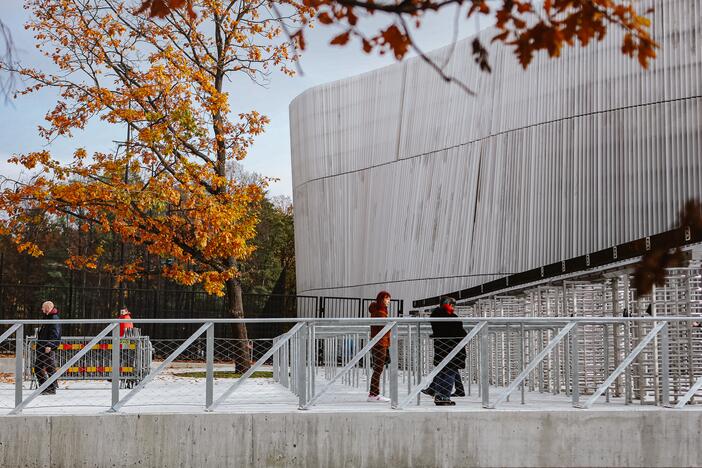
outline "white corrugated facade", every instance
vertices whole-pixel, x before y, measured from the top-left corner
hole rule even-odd
[[[648,71],[620,53],[621,31],[611,30],[603,42],[565,51],[560,59],[537,58],[528,71],[523,71],[510,51],[499,46],[491,49],[492,74],[481,73],[471,60],[471,39],[458,43],[447,70],[477,92],[476,98],[446,83],[419,58],[311,89],[296,98],[290,105],[298,294],[373,297],[378,290],[387,289],[396,297],[410,301],[472,286],[512,273],[573,257],[670,229],[685,200],[702,195],[702,0],[661,0],[641,2],[643,8],[654,5],[653,31],[662,48]],[[448,55],[448,48],[434,52],[436,58]],[[492,35],[488,31],[482,35],[486,43]]]

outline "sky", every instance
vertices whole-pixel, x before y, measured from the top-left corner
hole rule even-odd
[[[330,46],[328,41],[339,32],[332,26],[319,25],[306,32],[307,47],[300,62],[304,74],[290,78],[276,71],[270,78],[270,83],[264,87],[245,79],[237,80],[229,86],[232,111],[237,113],[254,109],[269,117],[271,121],[263,135],[258,136],[243,163],[245,170],[278,179],[269,186],[270,196],[284,195],[292,196],[288,107],[291,101],[305,90],[314,86],[370,71],[396,62],[393,56],[368,55],[362,52],[359,43],[352,42],[343,47]],[[45,90],[38,93],[20,97],[8,104],[0,101],[0,174],[14,178],[20,174],[19,168],[6,162],[11,155],[46,149],[61,160],[68,160],[76,147],[84,147],[90,151],[111,151],[116,147],[114,140],[124,140],[125,128],[101,123],[89,126],[85,131],[74,133],[73,138],[61,138],[48,143],[38,135],[37,127],[44,123],[43,117],[55,102],[56,94],[52,91]],[[0,18],[10,28],[17,51],[17,57],[22,65],[50,69],[52,64],[37,51],[32,33],[23,29],[29,14],[22,8],[23,0],[0,0]],[[453,40],[455,11],[451,9],[427,16],[415,36],[422,49],[428,51],[450,44]],[[459,22],[458,38],[472,35],[481,25],[463,20]],[[375,21],[371,26],[383,24]]]

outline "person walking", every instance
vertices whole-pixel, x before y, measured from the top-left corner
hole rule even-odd
[[[436,367],[460,342],[467,334],[460,321],[454,312],[456,300],[451,297],[445,297],[441,299],[440,306],[433,310],[430,316],[432,318],[453,318],[457,320],[445,321],[431,321],[432,334],[434,341],[434,354],[433,363]],[[438,406],[456,405],[450,398],[452,389],[456,387],[456,397],[464,393],[459,370],[465,368],[466,352],[463,346],[454,357],[440,370],[431,386],[434,392],[434,402]]]
[[[390,342],[390,338],[387,332],[371,350],[372,356],[372,366],[373,372],[371,378],[369,394],[367,401],[374,402],[388,402],[390,400],[380,394],[380,381],[384,367],[388,357],[388,350]],[[388,318],[388,309],[391,299],[391,295],[386,291],[382,291],[378,293],[375,302],[370,303],[369,310],[371,318]],[[370,334],[371,340],[383,329],[384,325],[372,325]]]
[[[59,319],[59,312],[51,301],[47,301],[42,304],[42,312],[46,321],[40,326],[37,337],[37,343],[35,369],[35,374],[40,387],[56,372],[56,366],[55,351],[59,346],[61,338],[61,325],[55,322]],[[55,381],[41,393],[47,395],[55,394],[58,387],[57,381]]]
[[[130,312],[126,307],[121,309],[119,313],[119,319],[124,320],[130,320],[127,322],[120,322],[120,337],[124,336],[127,329],[133,329],[133,324],[131,321],[132,317]]]

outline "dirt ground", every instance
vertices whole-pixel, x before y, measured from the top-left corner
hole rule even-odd
[[[0,383],[14,383],[14,374],[8,373],[0,373]]]

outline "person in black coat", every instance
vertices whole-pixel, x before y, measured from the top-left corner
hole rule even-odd
[[[455,300],[451,297],[443,297],[440,306],[432,311],[431,318],[457,318],[455,321],[431,321],[434,343],[434,357],[433,362],[436,367],[460,342],[467,334],[461,322],[454,313]],[[458,352],[437,375],[431,387],[434,391],[434,400],[436,405],[455,405],[450,399],[452,389],[455,385],[458,394],[463,390],[459,370],[465,368],[466,352],[464,346]]]
[[[46,322],[42,324],[38,331],[37,342],[35,372],[39,386],[43,385],[56,371],[56,366],[55,351],[59,346],[61,338],[61,325],[55,322],[59,319],[59,312],[51,301],[47,301],[42,304],[42,309]],[[55,380],[42,394],[55,394],[58,386]]]

